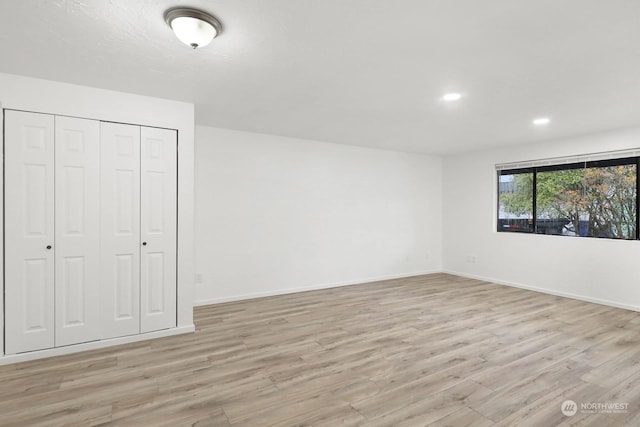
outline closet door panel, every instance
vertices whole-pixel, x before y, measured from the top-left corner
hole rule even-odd
[[[5,110],[5,317],[5,350],[8,354],[54,347],[54,131],[54,117],[50,115]]]
[[[55,121],[55,280],[56,347],[100,339],[100,236],[99,232],[100,220],[100,134],[99,121],[56,116]]]
[[[142,127],[141,132],[141,313],[141,332],[147,332],[174,327],[176,326],[176,282],[177,182],[177,131]]]
[[[110,123],[101,123],[101,219],[102,321],[102,338],[109,338],[140,333],[140,127],[136,126]]]

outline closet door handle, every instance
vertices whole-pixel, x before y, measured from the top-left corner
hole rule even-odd
[[[147,245],[147,242],[142,242],[142,245],[145,246]]]
[[[51,245],[47,245],[46,248],[48,250],[52,249],[52,246]]]

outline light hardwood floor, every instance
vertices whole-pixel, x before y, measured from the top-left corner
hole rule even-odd
[[[443,274],[438,274],[195,308],[196,333],[26,363],[0,367],[0,426],[60,425],[223,426],[315,425],[410,426],[471,426],[640,425],[640,313],[551,296]],[[578,414],[568,418],[560,412],[561,403],[569,398],[575,402],[628,403],[627,414]]]

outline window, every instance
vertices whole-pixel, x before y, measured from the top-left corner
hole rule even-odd
[[[520,169],[503,170],[498,172],[498,231],[516,231],[543,234],[622,239],[638,239],[638,157],[609,160],[595,161]]]
[[[498,178],[498,231],[531,232],[534,230],[533,214],[533,171],[529,170],[517,171],[513,171],[505,170],[500,173]]]

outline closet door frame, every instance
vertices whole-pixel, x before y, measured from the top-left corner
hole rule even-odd
[[[175,319],[169,328],[180,328],[188,330],[193,328],[193,324],[187,325],[183,321],[186,312],[191,314],[192,310],[186,311],[186,300],[190,300],[190,298],[183,298],[185,293],[180,291],[180,278],[184,271],[179,268],[181,263],[179,253],[179,247],[184,244],[178,233],[179,222],[185,219],[181,217],[179,206],[179,191],[180,187],[188,184],[181,183],[178,167],[180,163],[178,134],[182,131],[186,132],[188,143],[193,136],[189,129],[181,124],[182,117],[178,121],[180,125],[175,128],[151,125],[151,126],[138,125],[134,124],[134,126],[146,127],[152,129],[161,129],[175,132],[176,136],[175,146],[176,154],[175,163],[176,169],[175,204],[175,257],[174,261],[175,265],[175,286],[173,292],[175,292],[174,300],[175,302]],[[5,318],[6,314],[5,307],[5,276],[4,272],[5,264],[5,230],[4,226],[5,218],[4,212],[5,204],[5,166],[4,159],[5,143],[4,128],[6,123],[5,116],[5,111],[21,111],[29,113],[42,114],[53,116],[63,116],[91,120],[95,120],[106,123],[116,123],[129,124],[132,122],[105,121],[101,121],[100,118],[91,118],[91,115],[84,115],[78,111],[79,114],[67,115],[63,114],[61,115],[50,112],[40,112],[39,109],[9,107],[5,106],[0,101],[0,136],[0,142],[3,152],[3,158],[0,162],[0,203],[2,203],[2,209],[0,209],[0,221],[3,225],[0,229],[0,237],[3,243],[0,247],[0,260],[2,260],[3,272],[0,276],[0,289],[4,291],[0,293],[0,330],[4,330],[6,325]],[[3,355],[7,354],[4,339],[0,339],[0,362]],[[187,159],[193,150],[188,148]],[[185,197],[189,198],[190,191],[186,191],[188,193]],[[191,290],[185,294],[189,296]],[[191,221],[188,225],[187,230],[191,225]],[[140,331],[140,334],[145,334],[145,332]],[[191,265],[189,260],[187,267]],[[191,302],[188,307],[192,307]],[[39,352],[38,349],[33,352]],[[189,318],[193,318],[190,314]]]
[[[4,333],[5,329],[5,316],[4,307],[5,303],[4,298],[5,291],[4,268],[4,245],[5,247],[4,238],[4,156],[5,147],[4,140],[4,120],[5,112],[0,99],[0,145],[2,148],[2,161],[0,161],[0,202],[2,205],[0,209],[0,243],[0,259],[2,263],[2,274],[0,274],[0,329],[3,333],[0,342],[0,356],[5,355],[4,341],[5,343],[5,337]]]

